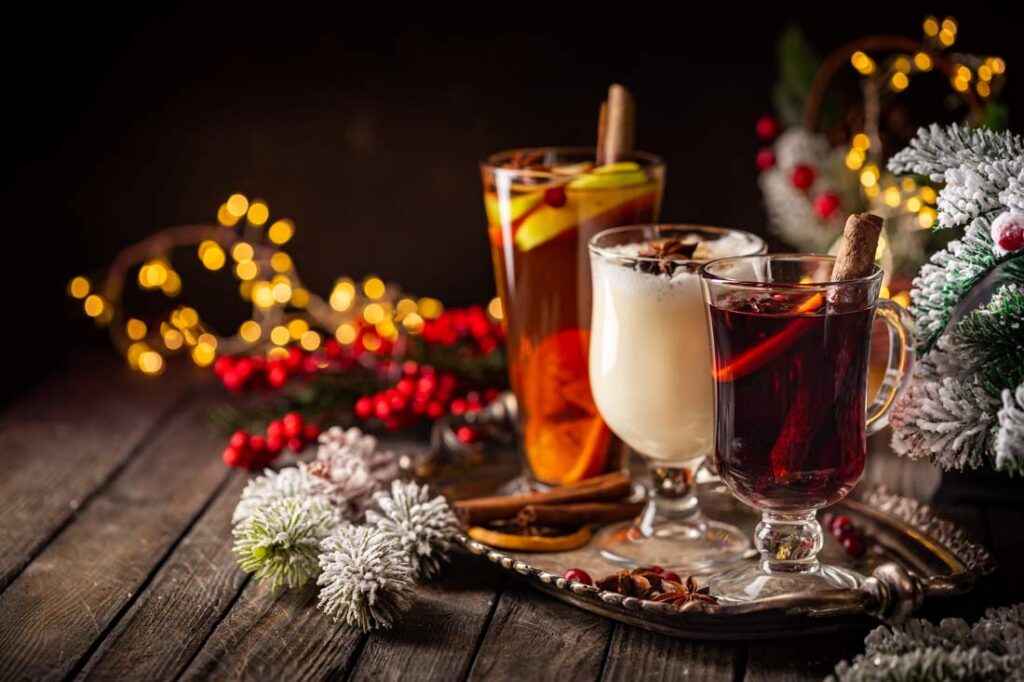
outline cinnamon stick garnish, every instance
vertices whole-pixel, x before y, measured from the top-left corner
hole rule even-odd
[[[605,146],[607,138],[608,114],[608,103],[606,99],[600,105],[598,125],[598,136],[596,150],[596,157],[595,162],[597,166],[605,165]]]
[[[631,494],[631,484],[628,475],[623,472],[614,472],[582,481],[578,483],[537,492],[514,495],[483,498],[456,502],[453,506],[453,510],[461,522],[467,525],[475,525],[501,519],[513,519],[525,507],[532,504],[559,504],[621,500]]]
[[[609,89],[607,104],[607,124],[605,141],[603,146],[604,152],[603,164],[611,164],[628,160],[632,157],[634,142],[635,108],[632,96],[624,86],[617,84],[612,84]]]
[[[585,502],[583,503],[555,504],[530,504],[520,510],[517,516],[518,522],[524,526],[575,526],[587,524],[605,524],[635,518],[645,506],[645,502]]]
[[[831,280],[835,282],[861,278],[870,274],[874,263],[877,246],[883,224],[883,218],[869,213],[851,214],[845,224],[843,236],[833,268]]]

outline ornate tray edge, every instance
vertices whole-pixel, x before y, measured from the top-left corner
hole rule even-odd
[[[998,564],[986,548],[970,540],[965,531],[954,523],[938,516],[929,504],[915,499],[902,496],[881,485],[871,487],[860,497],[860,501],[882,513],[892,517],[930,537],[950,551],[959,559],[977,576],[986,576],[995,572]]]

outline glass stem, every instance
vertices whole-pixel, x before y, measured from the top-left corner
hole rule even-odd
[[[694,468],[682,466],[666,466],[654,460],[647,459],[648,469],[651,473],[652,481],[646,506],[634,524],[634,528],[643,536],[650,537],[657,535],[657,527],[671,524],[676,526],[683,524],[699,527],[704,521],[698,503],[694,481]]]
[[[819,565],[817,555],[823,545],[822,529],[816,518],[816,512],[812,511],[784,513],[780,512],[764,512],[762,521],[756,527],[754,539],[756,549],[761,553],[761,566],[767,573],[806,573],[818,571]]]

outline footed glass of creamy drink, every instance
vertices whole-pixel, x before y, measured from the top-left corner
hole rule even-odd
[[[697,271],[703,263],[718,258],[766,253],[765,243],[755,235],[737,230],[679,225],[639,225],[603,230],[590,240],[593,304],[589,365],[590,384],[599,413],[612,431],[644,459],[652,475],[647,506],[635,521],[604,528],[595,542],[606,559],[629,565],[654,565],[692,573],[706,572],[741,558],[751,545],[745,535],[735,527],[708,519],[699,509],[694,482],[694,473],[714,448],[714,395],[708,325]]]

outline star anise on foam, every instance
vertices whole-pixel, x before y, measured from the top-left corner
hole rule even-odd
[[[698,588],[696,580],[692,575],[686,579],[685,584],[673,583],[677,588],[673,591],[667,591],[653,598],[654,601],[672,604],[676,606],[682,606],[687,603],[695,601],[711,604],[717,604],[717,599],[709,594],[709,588],[706,586]]]
[[[615,592],[624,596],[648,599],[663,591],[665,585],[672,582],[663,579],[659,574],[648,568],[644,567],[629,571],[621,571],[598,580],[595,584],[599,589]]]
[[[678,264],[672,259],[691,259],[698,245],[694,243],[683,243],[680,239],[669,239],[649,242],[639,249],[638,256],[643,260],[637,260],[636,269],[651,274],[662,274],[671,275]]]

